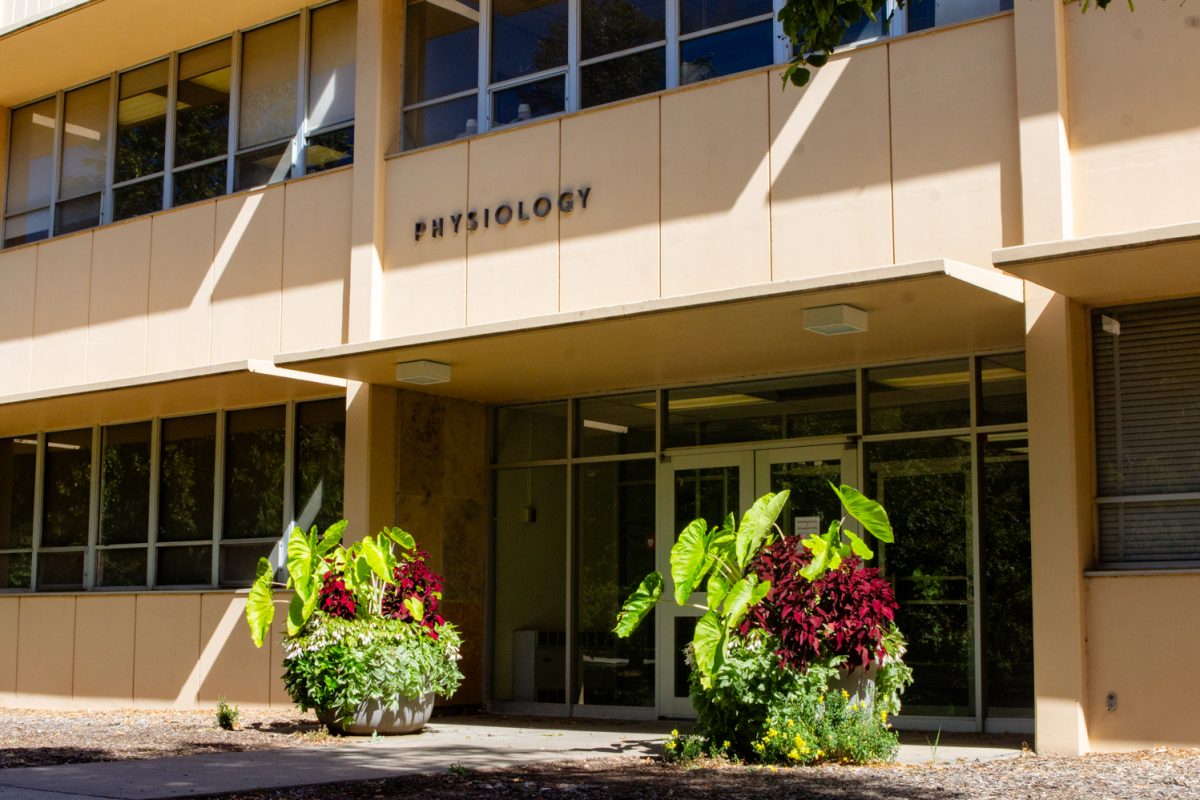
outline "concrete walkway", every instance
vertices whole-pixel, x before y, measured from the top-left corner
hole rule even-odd
[[[653,755],[672,726],[670,722],[612,722],[454,717],[435,720],[419,735],[356,740],[327,746],[232,753],[215,753],[181,757],[0,770],[0,800],[71,800],[176,798],[428,773],[444,773],[455,763],[472,770],[571,759]],[[1015,755],[1020,751],[1010,740],[959,738],[949,741],[945,736],[937,750],[937,763],[952,763],[960,759],[987,760]],[[904,740],[915,743],[902,744],[899,760],[904,763],[929,763],[933,753],[922,737],[905,734]]]

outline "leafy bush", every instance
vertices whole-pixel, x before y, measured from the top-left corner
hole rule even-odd
[[[894,758],[898,748],[898,736],[887,723],[888,713],[852,696],[844,690],[839,691],[808,684],[772,705],[765,730],[753,746],[756,756],[765,763],[794,764],[810,764],[824,761],[860,764],[875,761],[887,761]]]
[[[218,698],[216,712],[216,719],[218,727],[224,730],[231,731],[236,729],[238,720],[240,713],[236,704],[231,706],[227,702],[224,696]]]
[[[743,633],[754,627],[767,631],[780,643],[776,653],[784,665],[801,670],[811,661],[834,656],[845,656],[850,666],[857,665],[864,668],[887,655],[882,640],[893,624],[898,607],[891,584],[880,576],[877,569],[865,567],[857,557],[850,557],[815,581],[804,579],[800,573],[811,563],[811,553],[795,545],[795,540],[781,540],[762,550],[754,564],[760,580],[770,583],[772,589],[763,602],[751,609],[742,627]]]
[[[284,683],[291,697],[301,708],[334,711],[342,722],[352,718],[358,705],[369,700],[378,700],[395,711],[403,699],[417,699],[430,692],[442,696],[450,696],[462,680],[457,664],[460,642],[457,631],[450,624],[443,624],[433,631],[400,619],[345,619],[316,614],[299,635],[285,639]]]

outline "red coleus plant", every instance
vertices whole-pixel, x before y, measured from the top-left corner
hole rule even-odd
[[[859,665],[863,667],[884,657],[883,638],[894,621],[898,607],[892,586],[875,568],[865,567],[857,557],[846,558],[839,566],[812,583],[799,574],[812,558],[795,538],[778,541],[761,551],[753,566],[760,579],[771,581],[771,590],[763,602],[751,609],[741,627],[743,635],[756,627],[774,635],[780,644],[776,652],[784,665],[802,671],[812,660],[835,656],[847,656],[847,668]]]
[[[410,608],[403,602],[407,599],[419,600],[423,609],[423,616],[419,624],[425,627],[430,636],[437,638],[436,627],[443,623],[444,619],[438,612],[444,586],[444,578],[429,568],[426,563],[428,552],[415,548],[394,569],[395,584],[387,587],[383,595],[382,606],[383,617],[405,620],[412,619]]]

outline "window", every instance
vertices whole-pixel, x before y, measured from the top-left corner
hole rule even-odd
[[[198,201],[353,162],[357,0],[339,0],[269,24],[160,59],[13,110],[11,116],[7,203],[3,221],[3,246],[13,246]],[[235,72],[241,84],[233,97]]]
[[[342,517],[345,434],[345,401],[335,398],[0,439],[0,590],[61,590],[248,585],[254,577],[259,557],[267,556],[282,565],[281,535],[295,526],[325,528]]]
[[[440,143],[532,119],[599,105],[783,62],[791,58],[772,0],[441,0],[407,0],[403,143],[406,150]],[[1011,8],[1011,0],[926,0],[906,13],[889,4],[883,13],[892,21],[886,32],[894,34],[962,21]],[[880,37],[885,34],[883,16],[873,22],[865,17],[846,34],[847,43]]]
[[[1092,314],[1092,331],[1099,565],[1107,568],[1200,565],[1200,405],[1196,399],[1200,394],[1200,298],[1178,301],[1099,310]]]

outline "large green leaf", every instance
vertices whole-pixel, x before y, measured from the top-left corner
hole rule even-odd
[[[293,595],[289,604],[287,626],[289,636],[296,636],[308,618],[304,613],[305,601],[298,592]],[[319,596],[315,591],[312,596]]]
[[[424,618],[424,604],[418,597],[409,597],[404,599],[403,604],[408,610],[414,620],[421,622]]]
[[[726,631],[715,612],[710,610],[697,621],[692,645],[696,666],[707,681],[711,684],[711,677],[719,670],[724,658]]]
[[[707,550],[707,523],[702,519],[696,519],[681,532],[678,540],[672,548],[670,556],[671,573],[674,584],[674,597],[679,605],[685,605],[688,599],[703,576]]]
[[[288,540],[286,567],[294,584],[299,584],[302,580],[306,582],[310,580],[313,574],[314,556],[314,549],[310,537],[299,528],[295,527]]]
[[[648,575],[630,595],[626,600],[618,615],[616,624],[613,630],[619,638],[626,638],[637,628],[646,615],[658,601],[661,595],[663,587],[663,578],[657,571]]]
[[[838,495],[847,512],[862,524],[864,529],[878,539],[886,543],[894,542],[894,533],[886,512],[882,506],[877,502],[868,498],[857,490],[848,485],[836,486],[830,483],[830,485]]]
[[[367,538],[362,541],[362,555],[371,569],[379,578],[387,583],[394,583],[394,575],[388,564],[388,560],[385,554],[373,538]]]
[[[755,606],[763,600],[770,593],[771,585],[771,581],[763,581],[755,586],[749,606],[751,608]]]
[[[830,556],[830,548],[827,542],[821,537],[812,536],[801,543],[812,552],[812,558],[807,566],[800,571],[801,576],[811,582],[816,580],[825,572]]]
[[[731,629],[740,623],[749,606],[757,581],[757,576],[751,575],[739,580],[731,587],[725,600],[724,610],[725,626]]]
[[[348,525],[347,520],[341,520],[329,526],[324,533],[318,545],[317,554],[321,557],[323,557],[336,547],[342,543],[344,532]]]
[[[414,537],[409,533],[398,527],[384,528],[383,533],[404,550],[413,550],[416,546],[416,542]]]
[[[717,609],[728,594],[730,589],[730,583],[725,574],[719,571],[715,571],[709,578],[707,584],[707,605],[709,609]]]
[[[255,647],[261,647],[265,637],[271,626],[274,615],[272,584],[274,570],[267,558],[260,558],[257,566],[255,583],[251,587],[246,606],[246,618]]]
[[[776,494],[769,493],[758,499],[744,515],[736,534],[736,550],[737,566],[744,570],[752,558],[756,556],[759,550],[768,539],[777,518],[787,501],[789,494],[788,489]]]
[[[874,554],[870,547],[855,533],[847,530],[844,533],[849,540],[852,551],[858,556],[865,561],[873,558]]]

